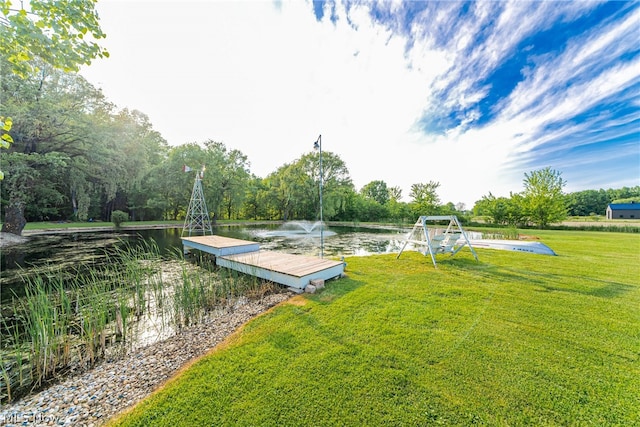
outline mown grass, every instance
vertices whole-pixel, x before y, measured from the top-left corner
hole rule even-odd
[[[348,277],[329,284],[322,293],[301,296],[250,322],[223,347],[204,357],[111,425],[133,426],[166,425],[464,425],[639,425],[640,413],[640,239],[636,234],[536,231],[537,235],[560,255],[555,257],[479,249],[480,263],[475,262],[466,248],[453,258],[440,257],[437,270],[419,253],[405,252],[400,259],[387,255],[348,258]]]
[[[549,229],[560,230],[603,231],[640,233],[640,220],[608,220],[601,217],[572,217],[562,223],[549,225]],[[76,229],[88,229],[114,226],[113,222],[103,221],[86,222],[44,221],[42,222],[30,222],[26,224],[25,231],[32,231]],[[127,221],[122,224],[122,228],[169,227],[179,228],[184,225],[184,221],[164,220],[160,221]],[[364,226],[379,225],[388,226],[392,224],[400,227],[411,228],[415,222],[411,221],[398,223],[392,222],[329,222],[328,224],[343,226]],[[282,221],[238,220],[223,220],[217,219],[216,225],[248,225],[262,223],[282,223]],[[472,227],[489,228],[506,228],[502,225],[495,225],[480,217],[474,217],[471,223]]]
[[[46,221],[42,222],[30,222],[25,225],[25,230],[56,230],[82,228],[110,227],[114,226],[113,222],[104,221],[84,222],[49,222]],[[123,227],[132,226],[146,227],[161,226],[171,226],[180,227],[185,223],[182,221],[125,221],[122,225]]]
[[[26,224],[24,230],[55,230],[74,229],[78,228],[85,229],[105,227],[114,227],[114,223],[109,221],[79,222],[74,222],[58,221],[52,222],[45,221],[41,222],[30,222]],[[122,223],[122,228],[133,227],[137,228],[154,227],[159,226],[180,228],[184,225],[184,221],[164,220],[159,220],[155,221],[126,221]],[[257,223],[261,221],[245,220],[241,221],[235,220],[217,220],[216,225],[247,224]],[[276,223],[281,221],[271,221]]]

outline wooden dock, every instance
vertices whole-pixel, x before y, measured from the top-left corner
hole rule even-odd
[[[185,253],[191,248],[215,255],[217,265],[247,274],[276,283],[302,290],[313,280],[328,280],[342,275],[344,271],[344,262],[313,257],[269,251],[259,249],[259,243],[219,236],[199,236],[195,237],[182,237]]]
[[[191,248],[212,254],[217,257],[228,255],[258,251],[259,249],[259,243],[255,242],[213,235],[209,235],[203,236],[182,237],[183,246],[185,253],[189,250],[186,248]]]

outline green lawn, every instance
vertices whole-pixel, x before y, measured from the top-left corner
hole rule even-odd
[[[99,221],[91,222],[51,222],[46,221],[42,222],[28,222],[25,226],[24,230],[51,230],[66,229],[85,228],[108,227],[114,227],[114,222],[108,222]],[[127,221],[122,224],[123,227],[129,226],[150,227],[161,225],[172,225],[181,226],[184,222],[174,221]]]
[[[415,252],[405,252],[398,261],[393,255],[348,258],[347,278],[328,283],[326,290],[314,295],[302,295],[249,323],[223,347],[206,356],[113,424],[126,426],[261,425],[359,426],[364,425],[638,425],[640,421],[640,237],[636,234],[526,230],[539,237],[559,254],[555,257],[478,249],[480,263],[476,263],[467,248],[453,258],[439,255],[439,269],[434,269],[429,259]]]
[[[82,222],[49,222],[46,221],[42,222],[28,222],[23,230],[49,230],[68,229],[85,228],[108,227],[114,227],[114,223],[106,221]],[[181,227],[184,225],[184,221],[127,221],[122,223],[122,227],[134,227],[141,228],[159,226],[170,226]],[[252,224],[258,221],[252,221],[218,220],[217,225],[225,225],[241,223]]]

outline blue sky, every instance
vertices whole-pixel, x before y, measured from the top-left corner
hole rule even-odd
[[[411,2],[200,1],[190,2],[141,0],[129,2],[103,0],[97,4],[111,57],[82,70],[84,75],[119,106],[142,110],[171,145],[214,139],[248,155],[252,172],[262,177],[311,150],[318,133],[323,135],[323,150],[335,153],[346,162],[357,189],[377,178],[402,189],[407,201],[411,184],[438,180],[442,202],[466,203],[468,209],[485,194],[504,195],[521,190],[525,172],[548,167],[561,171],[569,191],[640,185],[640,2],[540,1],[493,2]]]

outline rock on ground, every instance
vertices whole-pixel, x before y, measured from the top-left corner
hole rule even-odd
[[[9,246],[17,244],[25,243],[28,239],[27,237],[15,235],[15,234],[3,232],[0,232],[0,248]]]
[[[30,395],[14,403],[4,406],[0,412],[0,426],[45,426],[49,425],[66,426],[100,426],[111,417],[140,401],[175,373],[179,368],[192,359],[204,354],[221,342],[240,326],[252,318],[292,296],[291,292],[268,295],[258,301],[247,301],[226,312],[204,322],[182,330],[176,335],[141,349],[116,360],[102,362],[90,370],[67,378],[56,384],[36,394]]]

